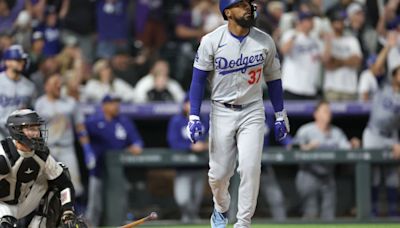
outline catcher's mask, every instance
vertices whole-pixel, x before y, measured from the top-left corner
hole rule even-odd
[[[12,138],[27,146],[33,150],[45,150],[47,137],[47,131],[44,120],[34,111],[29,109],[21,109],[23,110],[18,110],[11,113],[7,120],[6,125]],[[38,127],[40,133],[38,137],[28,137],[23,131],[24,128],[30,128],[32,127]]]

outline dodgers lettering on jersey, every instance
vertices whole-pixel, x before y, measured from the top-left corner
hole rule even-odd
[[[194,65],[195,68],[206,71],[213,71],[210,81],[211,87],[211,99],[220,102],[236,104],[248,104],[262,99],[262,84],[266,81],[276,80],[281,78],[280,65],[276,50],[275,44],[270,36],[256,28],[251,28],[249,33],[241,42],[229,32],[227,25],[223,25],[203,37],[195,58]]]
[[[1,86],[0,95],[0,127],[4,127],[8,116],[15,110],[23,108],[27,108],[31,106],[31,102],[34,97],[34,84],[30,81],[24,77],[22,77],[16,81],[12,80],[7,76],[5,72],[0,72],[0,88]]]
[[[378,91],[374,96],[369,120],[368,125],[383,132],[388,133],[392,133],[400,129],[400,94],[393,91],[392,87],[388,85],[383,88],[383,89]]]

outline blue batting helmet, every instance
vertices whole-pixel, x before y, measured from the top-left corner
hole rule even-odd
[[[21,45],[13,45],[4,51],[3,56],[3,60],[26,60],[27,56],[26,52],[25,54],[24,52]]]
[[[227,18],[224,12],[224,10],[235,4],[240,2],[244,0],[220,0],[219,7],[224,19],[227,20]],[[250,0],[248,2],[250,3],[254,0]]]

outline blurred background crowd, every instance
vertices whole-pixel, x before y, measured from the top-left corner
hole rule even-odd
[[[198,43],[202,36],[224,23],[216,0],[183,0],[179,1],[147,0],[130,1],[123,0],[0,0],[0,51],[4,51],[13,44],[20,44],[29,55],[29,68],[24,75],[34,81],[39,93],[43,93],[43,80],[54,72],[60,72],[63,79],[63,92],[81,101],[98,101],[107,91],[116,91],[126,102],[167,101],[183,101],[183,91],[188,89],[191,77],[192,63]],[[367,100],[385,79],[385,69],[396,66],[396,50],[400,20],[398,13],[398,1],[394,0],[361,1],[348,0],[324,1],[320,0],[284,1],[256,0],[258,16],[256,26],[271,35],[276,42],[282,61],[283,79],[286,99],[315,99],[323,96],[331,100]],[[376,61],[380,51],[385,52],[386,61]]]
[[[21,72],[35,87],[15,87],[20,90],[27,89],[31,99],[26,106],[35,107],[39,114],[50,120],[49,142],[60,160],[65,159],[70,169],[78,171],[78,158],[61,158],[63,150],[75,150],[68,147],[79,137],[81,143],[74,146],[80,150],[128,149],[132,154],[140,154],[148,139],[140,136],[140,132],[125,119],[121,117],[108,125],[108,120],[112,120],[119,116],[119,103],[138,104],[156,101],[187,102],[186,92],[190,85],[193,62],[200,38],[226,22],[221,17],[218,0],[0,0],[0,53],[5,53],[10,49],[22,50],[24,65]],[[276,42],[282,67],[282,76],[285,100],[316,100],[324,99],[330,102],[353,101],[369,102],[374,94],[390,83],[394,71],[398,69],[400,62],[400,0],[285,0],[281,1],[267,0],[254,0],[258,6],[256,27],[271,35]],[[193,204],[200,204],[203,192],[195,190],[204,186],[204,173],[188,170],[178,170],[175,186],[175,196],[183,214],[182,220],[186,222],[198,217],[198,208],[192,208]],[[193,147],[181,134],[186,122],[185,115],[171,119],[166,146],[176,149],[185,149],[197,152],[206,150],[207,143],[200,143]],[[89,203],[87,215],[95,225],[100,223],[101,206],[95,192],[102,187],[99,173],[90,165],[91,159],[84,151],[84,159],[92,177],[89,181]],[[266,189],[266,199],[270,194],[270,206],[279,211],[272,211],[277,219],[286,219],[286,212],[282,207],[283,196],[277,185],[270,184],[274,189]],[[89,103],[102,104],[102,116],[83,118],[77,108],[77,103]],[[0,71],[5,71],[12,66],[11,60],[15,60],[8,55],[0,62]],[[78,194],[85,194],[78,172],[74,181]],[[200,185],[192,191],[197,193],[193,199],[183,194],[189,186]],[[330,108],[323,105],[326,110],[321,114],[326,124],[330,124]],[[0,95],[2,110],[8,105],[6,98],[13,95]],[[272,168],[268,170],[267,181],[276,183]],[[360,146],[359,140],[351,140],[345,146],[356,148]],[[108,127],[114,131],[114,135],[100,134]],[[311,211],[305,217],[316,217],[315,213]],[[89,136],[90,142],[84,140],[85,136]],[[398,216],[396,207],[392,214]],[[182,113],[187,113],[185,105]]]

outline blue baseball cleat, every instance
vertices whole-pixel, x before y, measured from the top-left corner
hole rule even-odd
[[[210,221],[211,225],[212,228],[226,228],[226,227],[228,223],[227,212],[223,213],[218,212],[214,209],[212,214],[211,217]]]

